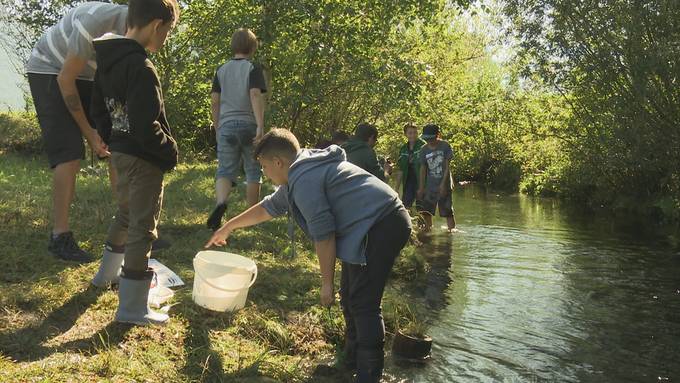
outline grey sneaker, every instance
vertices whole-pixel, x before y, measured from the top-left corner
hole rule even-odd
[[[94,261],[94,257],[90,254],[79,247],[73,236],[73,233],[69,231],[60,234],[55,237],[50,233],[50,239],[48,247],[48,251],[53,255],[63,260],[81,263],[89,263]]]

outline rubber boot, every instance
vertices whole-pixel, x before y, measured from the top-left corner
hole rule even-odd
[[[153,271],[149,270],[142,272],[127,272],[123,267],[123,272],[120,278],[119,289],[119,305],[115,317],[115,322],[129,323],[142,326],[147,325],[164,325],[170,317],[166,314],[153,311],[148,304],[148,299],[151,281],[153,277]]]
[[[369,350],[361,349],[357,349],[357,373],[355,383],[376,383],[380,382],[384,365],[384,354],[382,349],[373,349]]]
[[[93,285],[101,288],[105,288],[113,285],[118,284],[122,266],[124,259],[124,246],[113,246],[106,243],[99,269],[92,281]]]
[[[349,371],[353,371],[357,369],[356,362],[357,358],[356,351],[357,347],[356,336],[357,338],[355,320],[349,308],[349,304],[341,292],[341,306],[345,324],[345,341],[343,351],[343,365],[342,367]]]

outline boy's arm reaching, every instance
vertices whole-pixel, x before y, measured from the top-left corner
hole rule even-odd
[[[209,241],[205,244],[205,248],[208,248],[214,245],[221,246],[225,245],[228,238],[233,231],[237,229],[256,225],[263,222],[270,220],[273,218],[262,205],[262,202],[261,202],[251,207],[239,215],[231,219],[215,232]]]
[[[322,281],[322,285],[320,293],[320,298],[322,306],[330,306],[334,301],[334,279],[336,255],[336,247],[335,234],[333,233],[326,239],[314,242],[315,250],[318,256]]]

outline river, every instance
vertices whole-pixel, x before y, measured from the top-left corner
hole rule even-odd
[[[454,203],[461,232],[451,235],[439,230],[428,237],[419,251],[428,259],[431,269],[417,296],[431,308],[430,333],[434,340],[432,357],[425,365],[413,365],[388,358],[387,371],[394,381],[435,382],[679,382],[680,376],[680,246],[672,228],[659,227],[640,220],[599,217],[566,209],[558,201],[537,199],[519,195],[506,196],[493,194],[473,186],[455,190]],[[446,225],[442,220],[434,226]]]

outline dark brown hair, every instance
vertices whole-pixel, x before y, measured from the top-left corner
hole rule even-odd
[[[163,23],[174,22],[179,18],[179,8],[176,0],[129,0],[128,7],[127,24],[129,28],[143,28],[154,20],[161,19]]]
[[[378,132],[377,128],[373,125],[368,123],[359,123],[355,129],[354,136],[364,141],[368,141],[372,137],[378,138]]]
[[[418,127],[414,124],[412,123],[408,123],[404,125],[403,130],[404,134],[406,133],[408,129],[416,129],[414,130],[418,131]]]
[[[257,37],[250,29],[244,28],[240,28],[232,34],[231,44],[231,48],[234,54],[245,54],[247,55],[253,53],[257,49],[258,45]]]

